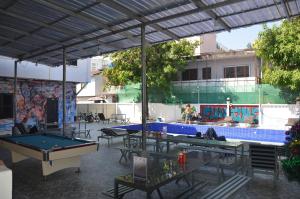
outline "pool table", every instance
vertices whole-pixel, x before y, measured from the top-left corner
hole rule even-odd
[[[0,146],[7,149],[11,151],[12,157],[12,162],[14,163],[18,162],[27,158],[34,158],[40,160],[42,163],[42,173],[44,177],[55,172],[63,169],[68,168],[74,167],[80,169],[80,156],[97,150],[97,143],[93,141],[83,140],[48,134],[26,134],[28,135],[8,136],[4,137],[0,137]]]

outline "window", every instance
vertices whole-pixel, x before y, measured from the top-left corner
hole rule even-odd
[[[13,96],[12,94],[0,93],[0,119],[12,118],[13,116]]]
[[[202,71],[202,78],[203,80],[210,79],[211,79],[211,68],[209,67],[205,67],[207,68],[203,68]]]
[[[224,70],[224,78],[234,78],[245,77],[249,77],[249,66],[239,66],[235,67],[225,67]]]
[[[198,78],[198,74],[197,76],[198,72],[197,69],[188,69],[182,72],[182,81],[197,80]]]
[[[237,77],[249,77],[249,66],[238,66],[237,69]]]
[[[235,67],[227,67],[225,68],[224,69],[224,78],[235,78],[236,76],[235,71]]]

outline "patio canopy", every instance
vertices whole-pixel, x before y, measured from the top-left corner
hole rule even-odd
[[[63,64],[62,49],[66,48],[67,59],[70,61],[125,49],[141,45],[141,24],[145,25],[145,31],[146,43],[152,44],[206,33],[223,31],[281,19],[299,15],[300,11],[300,0],[214,0],[88,0],[83,1],[77,0],[1,0],[0,5],[0,55],[55,66]]]

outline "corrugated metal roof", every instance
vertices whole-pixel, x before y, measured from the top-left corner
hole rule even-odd
[[[250,25],[292,17],[300,14],[300,0],[215,0],[108,0],[87,0],[83,1],[77,0],[1,0],[0,5],[0,54],[24,60],[30,60],[34,62],[39,62],[49,65],[58,65],[62,63],[62,48],[66,47],[68,59],[75,59],[107,53],[140,45],[140,26],[143,22],[146,26],[146,38],[149,43],[156,43],[207,33],[233,29]]]

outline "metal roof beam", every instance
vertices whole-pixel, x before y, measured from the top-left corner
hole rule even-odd
[[[218,22],[219,22],[219,23],[225,30],[230,31],[231,28],[230,27],[226,21],[217,15],[215,11],[211,10],[204,11],[207,13],[207,14]],[[207,6],[206,4],[201,1],[203,0],[190,0],[199,8],[205,7]]]
[[[35,25],[40,26],[44,28],[48,28],[62,33],[67,35],[71,35],[76,36],[72,30],[67,30],[67,29],[63,27],[59,27],[52,24],[52,23],[56,23],[56,21],[54,22],[46,23],[33,19],[31,19],[25,16],[22,16],[22,15],[10,12],[1,8],[0,9],[0,13],[3,14],[19,19],[23,21],[25,21]]]
[[[276,6],[275,2],[274,4],[271,4],[263,6],[258,8],[254,8],[244,11],[245,10],[237,12],[223,15],[221,15],[218,17],[225,18],[223,17],[228,17],[244,13],[251,12],[258,10],[267,8],[271,6]],[[176,28],[183,27],[187,25],[195,24],[204,22],[212,20],[211,18],[205,18],[207,19],[198,20],[200,21],[188,22],[183,24],[172,26],[164,29],[171,29]],[[84,46],[84,50],[91,48],[93,48],[97,45],[93,45],[85,47]],[[110,43],[119,42],[117,41],[126,40],[124,39],[119,39],[109,42]],[[150,31],[152,32],[148,32],[145,34],[151,34],[158,31]],[[78,51],[75,49],[71,51],[68,52],[73,52]],[[138,37],[140,35],[134,35],[134,37]],[[253,24],[251,24],[246,25],[249,26]],[[222,29],[218,31],[222,31],[224,29]],[[61,55],[59,54],[55,55],[57,56]],[[110,51],[108,52],[112,52],[114,51]],[[89,56],[84,56],[87,57]],[[91,55],[92,57],[92,54]]]
[[[7,46],[3,47],[5,48],[9,48],[15,51],[17,51],[21,53],[25,53],[26,51],[13,47]],[[48,59],[55,61],[61,60],[60,59],[53,57],[45,55],[41,55],[41,57],[45,57],[43,58]]]
[[[28,32],[14,28],[8,26],[0,25],[0,28],[3,29],[13,32],[28,36],[35,37],[35,38],[50,42],[55,42],[57,41],[48,37],[42,36],[35,34],[31,33],[33,32]],[[17,39],[15,40],[19,40],[21,39]],[[1,46],[3,46],[2,44]]]
[[[20,41],[16,41],[13,39],[1,36],[0,35],[0,39],[14,42],[18,43],[25,46],[34,46],[31,44],[25,43]],[[41,55],[41,57],[44,57],[43,60],[47,59],[54,60],[59,61],[57,60],[62,61],[59,59],[54,57],[60,56],[59,55],[61,54],[53,56]],[[15,47],[6,46],[2,48],[7,48],[14,49],[14,50],[19,52],[22,53],[26,53],[26,51],[19,49]],[[77,56],[70,53],[68,54],[73,57],[72,58],[72,59],[76,59],[81,58]],[[36,60],[36,62],[40,62],[40,60]]]
[[[226,0],[228,1],[223,1],[218,3],[206,6],[207,7],[193,9],[189,11],[187,11],[180,13],[171,15],[154,20],[146,22],[145,25],[148,25],[158,23],[164,21],[170,20],[176,18],[182,17],[196,13],[221,7],[233,4],[244,1],[247,1],[245,0]],[[104,37],[108,36],[133,29],[135,28],[139,28],[140,26],[140,24],[136,25],[134,25],[105,34],[98,36],[93,37],[79,42],[75,42],[66,46],[67,47],[75,46],[83,43],[100,39]],[[25,56],[24,59],[26,59],[34,57],[51,52],[62,49],[62,47],[58,47],[60,48],[56,48],[39,53],[30,55],[31,56]]]
[[[216,9],[217,8],[226,6],[242,2],[247,0],[227,0],[225,1],[220,2],[210,5],[208,5],[205,7],[198,8],[192,9],[188,11],[183,12],[175,14],[160,18],[147,22],[146,25],[148,25],[165,21],[171,20],[175,18],[178,18],[194,14],[200,12],[204,12],[208,10]]]
[[[46,28],[53,29],[53,30],[61,32],[67,35],[72,37],[74,40],[74,36],[75,38],[79,38],[83,40],[88,39],[88,37],[73,32],[75,31],[71,30],[70,30],[66,28],[56,26],[55,23],[56,23],[62,20],[62,18],[59,19],[48,23],[41,22],[33,19],[30,19],[26,17],[19,14],[12,13],[3,9],[0,8],[0,13],[8,15],[28,22],[42,27],[42,28]],[[52,45],[63,45],[62,42],[58,41],[55,40],[55,44]],[[35,32],[41,29],[40,27],[31,32]],[[115,48],[119,49],[118,48],[114,46],[109,46]],[[45,50],[45,48],[41,48],[40,50]],[[67,17],[63,17],[64,20]],[[28,32],[28,34],[33,34],[29,32]],[[104,43],[103,44],[104,46]]]
[[[180,4],[172,2],[166,5],[165,8],[166,9],[172,9],[177,7],[180,6],[186,5],[190,3],[189,0],[186,0],[180,3]],[[39,49],[34,50],[22,56],[27,56],[44,51],[44,50],[49,48],[57,44],[48,44],[50,45],[43,46]],[[84,36],[87,35],[92,34],[95,32],[99,31],[99,29],[94,29],[92,30],[86,31],[80,34]],[[161,9],[156,9],[158,8],[154,9],[143,14],[148,15],[154,14],[161,11]],[[71,40],[75,38],[71,37],[69,38],[61,41],[59,42],[63,42],[62,43],[71,41]],[[118,25],[132,20],[130,19],[128,20],[121,21],[118,23],[112,25]],[[83,8],[77,12],[80,12],[84,11],[84,10],[89,8],[89,6],[85,6],[87,7]],[[94,5],[96,5],[100,3],[100,1],[98,2],[94,3]],[[66,18],[70,15],[66,15],[65,18]],[[108,43],[106,43],[101,44],[104,45]],[[138,26],[135,27],[138,28]]]
[[[58,11],[63,13],[77,18],[87,22],[96,25],[97,27],[111,31],[117,30],[116,29],[106,24],[100,19],[99,18],[89,14],[83,13],[77,13],[62,5],[63,4],[57,4],[59,3],[49,0],[48,1],[42,0],[32,0],[43,5],[47,7]],[[119,34],[126,37],[130,40],[134,42],[138,43],[140,42],[139,40],[132,37],[132,35],[126,32],[123,32],[119,33]]]
[[[128,8],[124,6],[119,3],[109,0],[101,0],[102,3],[105,4],[110,7],[114,9],[123,13],[133,19],[135,19],[143,23],[145,23],[149,21],[147,18],[136,13]],[[152,24],[148,26],[150,26],[155,29],[167,35],[173,39],[175,40],[179,38],[177,35],[170,31],[162,28],[160,25],[156,24]]]
[[[285,0],[281,0],[281,4],[283,7],[283,9],[287,18],[290,19],[290,15],[289,8],[286,1]]]
[[[0,35],[0,39],[8,41],[14,43],[18,43],[22,45],[30,47],[34,46],[38,47],[37,45],[30,43],[32,44],[29,44],[25,42],[20,41],[16,41],[16,39],[10,38],[9,38],[5,36]]]
[[[6,10],[12,7],[16,4],[18,0],[13,0],[9,2],[4,9]]]

